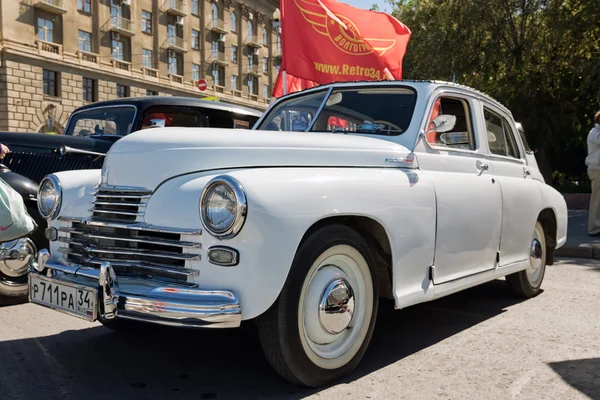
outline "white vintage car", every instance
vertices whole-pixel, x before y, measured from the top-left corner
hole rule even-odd
[[[275,102],[251,131],[220,129],[164,128],[132,134],[118,141],[108,153],[102,170],[60,172],[46,177],[39,187],[39,210],[49,221],[50,250],[42,250],[29,275],[30,301],[119,330],[146,329],[150,323],[203,328],[233,328],[248,320],[256,321],[267,360],[283,377],[300,385],[317,386],[349,373],[364,355],[374,330],[380,296],[393,299],[397,309],[439,298],[505,276],[509,287],[519,296],[532,297],[539,293],[546,266],[553,263],[553,251],[566,242],[567,210],[563,197],[543,181],[535,160],[509,110],[491,98],[473,89],[449,83],[397,81],[332,84],[289,95]]]

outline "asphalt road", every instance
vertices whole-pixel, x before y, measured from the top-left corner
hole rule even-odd
[[[373,341],[359,368],[348,378],[327,388],[307,390],[286,383],[273,372],[264,358],[253,325],[238,330],[204,331],[158,329],[139,337],[126,337],[112,332],[98,324],[91,324],[30,304],[0,307],[0,399],[253,399],[257,398],[294,399],[309,397],[317,399],[512,399],[600,399],[600,261],[562,260],[556,265],[548,268],[543,293],[534,299],[519,301],[509,295],[504,282],[500,280],[433,302],[398,311],[389,310],[390,303],[382,305]]]

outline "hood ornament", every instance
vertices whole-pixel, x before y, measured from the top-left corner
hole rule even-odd
[[[103,186],[108,184],[108,181],[109,167],[106,162],[105,164],[104,162],[101,172],[101,185]]]

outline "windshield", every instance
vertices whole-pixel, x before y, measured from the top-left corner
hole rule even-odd
[[[402,87],[372,87],[368,88],[353,88],[333,90],[328,97],[326,91],[318,92],[303,96],[294,97],[282,102],[272,109],[258,128],[263,130],[306,131],[310,126],[310,131],[323,131],[385,135],[398,135],[403,133],[410,125],[416,101],[416,92],[410,88]]]
[[[81,111],[73,114],[67,128],[66,135],[75,136],[94,136],[113,135],[124,136],[128,134],[131,130],[136,110],[133,106],[117,106],[113,107],[106,107]]]

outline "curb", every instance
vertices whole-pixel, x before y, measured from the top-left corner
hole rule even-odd
[[[585,247],[580,246],[576,247],[563,247],[555,250],[555,256],[558,257],[583,258],[586,259],[600,259],[600,245],[593,245],[595,246]]]

